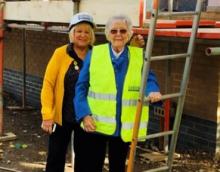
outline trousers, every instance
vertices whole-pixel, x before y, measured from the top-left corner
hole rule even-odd
[[[76,155],[81,158],[75,159],[75,168],[76,172],[102,172],[106,155],[107,154],[108,155],[109,165],[109,172],[124,172],[126,167],[125,166],[130,143],[126,143],[119,137],[110,136],[94,133],[88,133],[84,131],[76,133],[75,137],[73,137],[77,140],[78,144],[74,144],[74,148]]]
[[[71,140],[71,135],[73,131],[74,133],[74,138],[73,136],[74,141],[73,141],[74,153],[76,148],[77,149],[78,149],[77,146],[74,146],[80,144],[80,142],[76,138],[75,140],[75,135],[79,135],[84,134],[84,132],[79,125],[80,124],[64,124],[63,126],[57,125],[55,132],[54,132],[49,136],[48,153],[46,167],[46,172],[64,172],[65,166],[66,156],[68,148],[68,146]],[[75,153],[75,158],[74,161],[82,163],[77,159],[81,159],[81,155],[79,153],[79,155]],[[80,172],[80,169],[75,169],[74,170],[74,172]],[[81,166],[76,163],[73,163],[76,164],[76,167]],[[81,152],[82,151],[75,151],[77,152]],[[75,168],[75,165],[74,164],[74,168]]]

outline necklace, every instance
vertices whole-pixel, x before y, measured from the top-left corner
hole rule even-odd
[[[79,67],[77,61],[74,59],[73,62],[74,68],[78,73],[79,71]]]

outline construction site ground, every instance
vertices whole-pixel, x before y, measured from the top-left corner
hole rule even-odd
[[[4,133],[12,132],[16,135],[17,139],[10,141],[4,141],[0,142],[0,172],[8,171],[19,172],[43,172],[44,170],[46,157],[48,136],[40,129],[41,120],[40,109],[30,110],[9,110],[4,108]],[[173,171],[178,172],[215,172],[220,171],[220,163],[213,158],[209,153],[192,151],[193,150],[179,153],[177,149],[177,158],[174,160]],[[144,152],[139,150],[137,153],[137,156],[135,164],[135,172],[140,172],[145,170],[163,165],[164,161],[156,162],[151,159],[151,161],[141,156]],[[18,106],[19,104],[6,94],[4,94],[4,107],[12,106]],[[67,158],[66,172],[72,172],[71,163],[71,153],[70,148],[68,153]],[[107,172],[108,167],[105,164],[105,168],[103,171]]]

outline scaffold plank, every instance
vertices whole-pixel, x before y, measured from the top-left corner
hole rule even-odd
[[[70,19],[74,12],[74,2],[70,0],[60,1],[41,1],[38,0],[34,1],[6,1],[5,6],[5,10],[4,19],[7,20],[23,21],[46,22],[51,22],[68,23]],[[134,26],[139,26],[139,19],[138,21],[139,14],[139,2],[132,0],[97,0],[93,1],[89,0],[80,0],[80,7],[79,12],[87,12],[93,15],[95,21],[97,25],[104,25],[108,19],[110,17],[115,14],[125,14],[130,17],[132,21]]]
[[[23,21],[44,22],[51,22],[68,23],[73,13],[73,9],[74,5],[72,1],[10,1],[6,1],[5,5],[4,14],[4,19],[7,20]]]

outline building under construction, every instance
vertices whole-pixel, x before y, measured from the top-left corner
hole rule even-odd
[[[45,1],[41,0],[25,1],[10,1],[1,1],[1,7],[3,11],[3,31],[2,41],[4,45],[2,49],[4,59],[3,70],[3,90],[11,94],[18,100],[22,102],[23,107],[28,105],[40,107],[40,93],[42,85],[42,81],[47,64],[55,48],[68,42],[67,28],[70,17],[75,13],[82,11],[86,11],[93,15],[97,25],[96,34],[96,44],[106,42],[103,30],[103,27],[108,18],[113,14],[120,13],[127,14],[132,20],[134,27],[133,29],[135,34],[142,34],[147,42],[149,34],[150,22],[150,16],[152,8],[152,0],[123,0],[119,1],[115,0],[99,0],[91,1],[87,0],[59,1]],[[217,156],[220,152],[220,138],[219,133],[220,117],[220,74],[220,64],[219,60],[220,56],[220,0],[204,0],[201,9],[202,10],[195,43],[194,51],[189,80],[186,92],[182,118],[180,125],[177,143],[177,148],[182,149],[193,149],[211,152]],[[186,15],[168,16],[163,16],[157,20],[154,45],[152,49],[152,56],[158,56],[172,54],[180,54],[186,52],[192,30],[193,18],[187,14]],[[169,59],[161,61],[153,61],[150,66],[155,72],[158,78],[162,94],[173,93],[178,92],[181,84],[184,66],[184,59]],[[176,97],[170,99],[169,112],[169,117],[165,121],[164,116],[151,115],[150,120],[149,129],[151,133],[157,132],[166,125],[171,129],[173,124],[178,101]],[[195,11],[197,0],[161,0],[159,7],[159,11],[163,12],[172,11],[178,12]],[[160,124],[162,120],[165,124]]]

